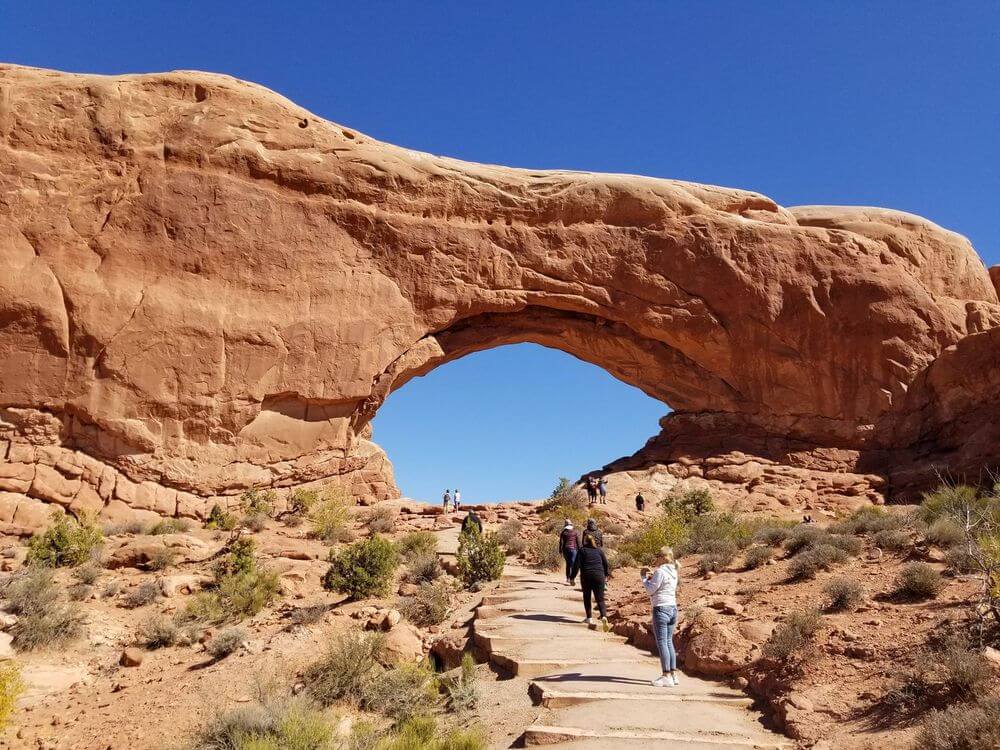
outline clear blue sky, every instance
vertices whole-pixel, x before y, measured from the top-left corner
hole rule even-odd
[[[227,73],[268,85],[315,112],[381,139],[433,153],[507,165],[638,173],[756,189],[787,205],[817,203],[881,205],[912,211],[969,236],[988,264],[1000,263],[1000,2],[647,2],[294,2],[0,2],[0,60],[31,65],[100,73],[196,69]],[[546,495],[558,474],[572,476],[639,447],[667,409],[594,368],[557,352],[521,345],[485,352],[445,366],[395,392],[375,420],[376,438],[390,451],[404,493],[436,500],[444,487],[459,484],[469,499]],[[580,416],[589,408],[600,412],[592,424]]]

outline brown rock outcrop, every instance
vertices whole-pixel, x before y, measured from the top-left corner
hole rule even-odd
[[[1,66],[0,76],[0,300],[0,456],[9,464],[0,475],[8,492],[75,510],[119,503],[150,513],[202,516],[212,502],[251,486],[286,486],[340,475],[366,502],[396,495],[388,460],[369,439],[368,422],[389,393],[417,375],[473,351],[525,340],[554,347],[593,363],[678,410],[673,419],[705,458],[726,449],[731,437],[749,434],[769,461],[854,466],[855,458],[822,453],[865,450],[878,419],[902,399],[915,375],[962,337],[1000,325],[1000,307],[991,278],[965,239],[912,215],[881,209],[806,207],[787,209],[754,192],[631,176],[510,169],[456,161],[391,146],[317,117],[266,89],[226,77],[199,73],[105,77]]]

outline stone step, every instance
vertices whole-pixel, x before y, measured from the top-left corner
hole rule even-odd
[[[640,732],[625,730],[593,730],[576,727],[550,726],[535,724],[527,728],[522,736],[524,746],[532,746],[571,743],[563,746],[566,750],[587,747],[596,750],[600,748],[663,748],[665,742],[682,746],[688,750],[718,750],[722,748],[745,748],[749,750],[786,750],[792,747],[791,743],[773,742],[768,740],[757,742],[751,739],[731,736],[709,736],[660,730]],[[584,746],[575,743],[581,740],[589,741]]]
[[[658,689],[655,694],[627,693],[608,691],[579,691],[567,692],[544,686],[534,680],[529,687],[529,692],[534,702],[546,708],[555,709],[592,703],[623,700],[648,703],[650,708],[659,710],[658,703],[684,703],[688,702],[726,705],[736,707],[749,708],[754,703],[749,697],[717,697],[703,694],[674,692],[673,689]]]

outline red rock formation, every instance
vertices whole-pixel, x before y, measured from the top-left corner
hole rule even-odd
[[[915,375],[962,337],[1000,324],[1000,306],[990,277],[966,240],[917,217],[888,210],[816,207],[785,209],[759,193],[631,176],[520,170],[466,163],[394,147],[320,118],[263,88],[225,77],[198,73],[103,77],[3,66],[0,70],[0,257],[7,272],[0,279],[0,431],[9,445],[0,477],[13,521],[38,509],[24,498],[96,508],[117,502],[162,513],[204,512],[206,498],[251,486],[286,485],[341,475],[369,500],[396,494],[387,461],[367,438],[367,424],[387,394],[410,378],[472,351],[525,340],[552,346],[599,365],[695,420],[720,419],[767,441],[793,440],[804,449],[863,450],[879,418],[902,398]]]

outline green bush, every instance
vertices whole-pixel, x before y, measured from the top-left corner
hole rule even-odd
[[[919,562],[913,562],[906,565],[901,569],[896,582],[896,593],[902,597],[919,600],[934,598],[938,595],[943,585],[943,581],[939,572],[927,563]]]
[[[709,490],[705,488],[679,490],[675,489],[660,502],[660,506],[666,515],[677,517],[689,522],[700,516],[708,515],[715,512],[715,504]]]
[[[932,663],[936,665],[945,693],[950,699],[973,700],[990,693],[993,680],[993,669],[989,661],[978,650],[971,648],[970,644],[965,638],[952,636],[945,639],[938,649],[931,656]]]
[[[479,689],[474,660],[472,654],[468,651],[463,654],[460,668],[455,675],[445,678],[443,683],[447,697],[447,704],[449,709],[460,716],[470,715],[478,707],[479,697]]]
[[[416,558],[431,555],[436,555],[438,543],[437,535],[430,531],[413,531],[403,535],[396,543],[397,550],[404,561],[408,562]]]
[[[274,509],[277,498],[277,494],[272,490],[266,490],[248,489],[241,494],[240,499],[240,506],[245,515],[249,517],[256,516],[270,517],[274,513]]]
[[[744,565],[747,570],[753,570],[762,567],[772,560],[774,556],[774,551],[772,547],[768,546],[753,546],[748,549],[745,554]]]
[[[150,570],[159,571],[165,570],[171,567],[175,564],[177,557],[177,553],[175,549],[167,546],[162,546],[154,550],[151,554],[147,566]]]
[[[842,549],[826,543],[810,544],[791,559],[788,569],[790,580],[804,580],[814,578],[817,573],[822,570],[828,570],[836,564],[847,562],[848,556]]]
[[[407,620],[418,626],[429,626],[441,624],[447,617],[455,593],[451,584],[446,579],[439,579],[432,582],[426,582],[420,585],[419,590],[414,596],[402,598],[399,603],[398,608]]]
[[[974,556],[969,550],[967,545],[960,543],[949,548],[945,554],[945,561],[949,570],[956,574],[965,574],[975,572],[978,566]]]
[[[829,599],[828,610],[836,612],[854,610],[864,599],[865,595],[864,587],[856,580],[845,577],[832,578],[822,589]]]
[[[158,521],[149,528],[147,533],[151,535],[162,535],[180,533],[190,531],[191,527],[191,522],[186,519],[174,518],[165,518]]]
[[[280,700],[267,700],[218,714],[199,731],[189,750],[335,750],[335,730],[323,714],[307,701],[300,698],[292,698]]]
[[[943,485],[934,491],[924,494],[919,511],[919,518],[929,525],[941,518],[959,519],[965,516],[967,511],[988,516],[1000,516],[1000,501],[991,496],[980,493],[976,488],[964,485]]]
[[[30,651],[38,648],[69,643],[82,635],[85,620],[76,603],[63,601],[62,594],[49,567],[33,567],[13,579],[6,585],[7,610],[18,616],[18,620],[10,629],[14,647],[21,651]]]
[[[794,658],[801,658],[804,651],[823,622],[819,612],[814,610],[800,610],[790,614],[785,621],[777,626],[762,648],[762,654],[765,659],[776,662],[786,662]]]
[[[457,565],[460,578],[468,585],[479,582],[496,580],[500,578],[503,572],[506,556],[495,534],[490,533],[483,535],[474,530],[460,534],[457,558]]]
[[[833,534],[829,534],[821,536],[817,543],[830,545],[839,549],[851,557],[857,557],[862,551],[864,546],[862,541],[858,538],[847,535]]]
[[[932,711],[925,721],[918,736],[912,746],[916,750],[994,750],[1000,746],[1000,698],[988,697],[977,703],[955,705],[942,711]]]
[[[77,566],[95,558],[103,543],[103,532],[86,516],[80,521],[66,514],[53,512],[50,526],[43,533],[34,535],[28,542],[27,564],[51,567],[70,566]]]
[[[695,553],[719,553],[731,547],[735,556],[735,551],[750,546],[758,526],[753,521],[739,517],[731,513],[713,513],[694,516],[686,522],[687,528],[686,538],[678,551],[681,555]]]
[[[16,701],[23,691],[25,686],[20,673],[20,669],[16,661],[9,660],[0,662],[0,732],[7,727],[16,706]]]
[[[361,706],[371,684],[381,673],[380,664],[383,647],[382,633],[366,632],[357,629],[344,632],[329,645],[325,653],[319,660],[308,667],[303,677],[307,693],[321,705],[328,706],[339,700],[345,700],[357,706]]]
[[[435,718],[428,716],[411,719],[399,727],[397,731],[386,737],[377,745],[377,750],[486,750],[486,740],[478,729],[468,730],[455,729],[444,731],[439,730]]]
[[[359,541],[338,552],[331,549],[329,558],[330,566],[323,579],[323,586],[327,589],[346,593],[354,600],[375,596],[385,596],[389,590],[389,586],[398,563],[398,554],[392,542],[382,537],[376,535],[370,538]]]
[[[548,499],[539,505],[539,515],[543,518],[542,531],[551,533],[560,531],[566,518],[570,519],[577,528],[583,528],[586,521],[592,514],[595,518],[601,514],[596,511],[592,513],[586,496],[582,488],[569,482],[567,478],[560,478],[559,482]]]
[[[682,520],[674,516],[663,514],[653,518],[648,526],[625,537],[619,546],[619,550],[633,559],[638,563],[644,565],[651,565],[662,547],[667,546],[676,547],[686,536],[686,527]]]
[[[774,547],[782,545],[788,537],[795,526],[792,522],[784,523],[772,520],[766,522],[756,531],[753,541],[762,544]]]
[[[804,524],[795,527],[790,530],[784,541],[784,547],[788,554],[795,554],[809,545],[828,535],[827,532],[815,525]]]
[[[350,499],[346,490],[340,485],[328,485],[320,495],[317,501],[311,504],[307,514],[311,533],[315,537],[329,543],[350,542],[353,537],[352,515]]]
[[[198,594],[189,601],[184,613],[184,618],[189,619],[219,623],[231,620],[240,620],[256,615],[274,600],[280,589],[280,580],[278,574],[261,566],[257,558],[255,541],[242,536],[231,543],[228,553],[216,563],[214,568],[215,580],[210,590]]]
[[[215,529],[229,531],[234,530],[238,522],[235,515],[223,509],[216,503],[212,507],[205,525],[209,529]]]
[[[947,549],[965,542],[965,533],[963,528],[958,522],[951,518],[937,518],[928,525],[925,535],[927,542],[939,548]]]
[[[853,513],[848,517],[832,525],[829,530],[833,533],[854,535],[863,534],[874,534],[881,531],[897,530],[905,526],[905,520],[900,516],[889,512],[878,506],[864,506]]]

